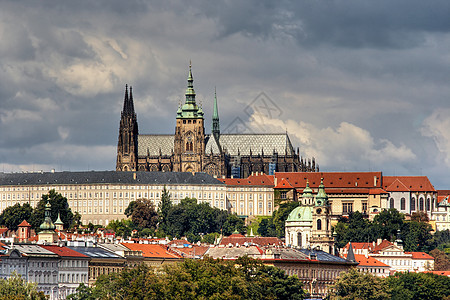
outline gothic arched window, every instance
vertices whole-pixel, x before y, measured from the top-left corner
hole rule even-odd
[[[318,219],[317,222],[317,230],[322,230],[322,223],[321,219]]]
[[[421,197],[419,200],[419,210],[422,211],[424,210],[424,199]]]
[[[431,202],[429,197],[426,202],[426,210],[429,211],[431,210]]]
[[[394,208],[394,199],[392,198],[390,198],[390,208]]]
[[[406,208],[406,202],[405,198],[401,198],[401,210],[405,210]]]
[[[413,196],[413,198],[411,198],[410,207],[410,211],[412,212],[416,210],[416,200]]]

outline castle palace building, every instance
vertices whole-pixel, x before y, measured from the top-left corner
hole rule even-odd
[[[196,103],[191,66],[190,65],[184,104],[177,109],[176,117],[175,134],[162,135],[150,134],[139,134],[137,118],[134,107],[132,87],[126,87],[123,108],[121,116],[118,142],[116,170],[123,171],[204,172],[216,177],[223,177],[246,178],[254,172],[260,172],[271,175],[278,171],[283,172],[313,172],[317,169],[314,158],[307,162],[299,156],[299,150],[295,151],[287,133],[251,134],[224,134],[220,132],[217,98],[215,94],[211,134],[205,134],[204,120],[204,113],[201,107]]]

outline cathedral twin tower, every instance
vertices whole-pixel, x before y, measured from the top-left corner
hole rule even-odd
[[[294,150],[287,133],[275,134],[249,134],[233,133],[221,134],[220,129],[217,99],[215,94],[212,121],[212,134],[205,134],[203,109],[196,104],[191,66],[189,68],[188,83],[185,95],[185,103],[177,109],[175,134],[162,135],[148,134],[143,135],[139,134],[136,114],[134,108],[132,89],[126,86],[123,108],[121,116],[118,141],[116,171],[125,171],[204,172],[216,177],[223,177],[246,178],[253,172],[263,172],[270,175],[277,171],[285,172],[302,171],[315,171],[315,163],[307,165]]]

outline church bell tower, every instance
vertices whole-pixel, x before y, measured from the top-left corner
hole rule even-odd
[[[116,171],[137,171],[138,143],[138,127],[136,114],[134,108],[132,89],[130,85],[130,90],[128,95],[128,86],[126,85],[123,109],[121,115],[118,141],[117,154]]]
[[[196,95],[193,86],[193,80],[191,64],[189,65],[188,83],[185,95],[185,103],[181,106],[179,108],[177,112],[175,133],[174,142],[174,171],[189,172],[201,172],[202,170],[203,157],[205,149],[205,139],[204,120],[202,108],[197,105],[195,98]]]

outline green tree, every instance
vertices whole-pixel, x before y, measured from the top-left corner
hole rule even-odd
[[[374,227],[371,222],[364,218],[363,214],[357,211],[352,213],[351,213],[346,217],[341,217],[338,222],[334,228],[334,232],[336,233],[336,244],[338,248],[342,248],[349,242],[370,242],[376,240],[378,236],[378,231],[373,229]]]
[[[381,211],[380,213],[375,216],[372,225],[373,230],[377,233],[377,238],[391,240],[395,239],[398,230],[401,230],[404,222],[404,215],[397,210],[393,208]]]
[[[273,223],[273,218],[271,217],[269,218],[265,218],[261,220],[258,226],[257,232],[260,236],[267,237],[272,237],[277,236],[277,234],[275,226]]]
[[[445,252],[450,253],[450,231],[448,228],[447,230],[439,231],[436,232],[433,236],[433,246]],[[448,249],[448,251],[445,250]]]
[[[29,283],[22,279],[20,275],[14,274],[12,276],[6,279],[0,279],[0,300],[42,300],[47,299],[43,292],[37,291],[37,283]]]
[[[330,295],[331,299],[346,300],[356,299],[377,300],[390,299],[390,296],[386,288],[387,286],[383,280],[371,274],[359,272],[356,268],[352,268],[347,272],[342,272],[335,282],[330,288]]]
[[[40,226],[44,220],[44,216],[45,206],[48,201],[51,205],[51,217],[53,221],[56,221],[59,212],[62,221],[64,224],[64,228],[69,228],[73,221],[73,214],[69,206],[67,199],[60,194],[51,189],[48,194],[42,196],[42,198],[36,207],[33,211],[32,215],[29,222],[33,229],[38,230]]]
[[[127,210],[129,214],[131,211],[131,219],[135,226],[140,230],[145,229],[143,228],[155,229],[157,225],[158,221],[158,215],[153,204],[150,200],[146,199],[139,199],[131,202],[127,208],[125,212],[128,217]]]
[[[299,202],[293,201],[288,201],[290,202],[285,202],[280,204],[278,209],[277,210],[273,212],[273,219],[272,221],[276,231],[276,235],[281,238],[284,237],[285,233],[285,222],[291,211],[298,206],[299,206]]]
[[[429,222],[429,218],[427,213],[423,211],[419,211],[417,212],[413,212],[411,215],[411,221],[422,222]]]
[[[432,250],[431,250],[429,254],[435,259],[434,266],[434,270],[437,271],[446,271],[450,270],[450,262],[449,255],[448,255],[443,251],[442,251],[437,248]]]
[[[170,195],[166,188],[166,186],[164,186],[161,196],[161,201],[158,208],[158,213],[159,219],[158,230],[162,231],[163,232],[167,232],[169,224],[168,223],[168,217],[170,212],[172,208],[172,203],[170,199]]]
[[[92,290],[84,293],[85,298],[72,298],[77,299],[303,299],[304,295],[301,283],[296,276],[288,276],[282,271],[274,267],[266,266],[259,261],[249,258],[242,258],[235,261],[225,260],[215,260],[206,256],[203,260],[185,260],[175,265],[166,265],[159,273],[144,265],[131,269],[125,269],[123,272],[100,276]]]
[[[33,208],[27,202],[22,205],[18,203],[14,205],[7,207],[0,215],[0,225],[4,225],[9,229],[14,231],[18,229],[18,225],[24,220],[30,220],[33,210]]]
[[[223,225],[222,230],[223,235],[227,236],[230,235],[235,231],[236,231],[242,234],[247,232],[247,230],[243,219],[238,217],[236,214],[228,214],[226,220]]]
[[[81,283],[77,288],[76,291],[76,293],[68,295],[66,299],[71,300],[94,300],[96,299],[94,295],[93,294],[93,289]]]
[[[430,224],[423,222],[410,221],[404,223],[402,231],[402,238],[404,242],[404,247],[405,251],[409,251],[413,252],[420,251],[428,252],[432,247],[432,236],[431,234],[432,228]]]
[[[125,219],[123,220],[114,220],[110,221],[107,227],[105,228],[113,230],[116,234],[116,236],[120,236],[126,238],[130,236],[131,236],[131,232],[135,229],[136,229],[134,224],[131,220]]]
[[[449,299],[450,291],[450,278],[446,276],[442,276],[429,273],[420,273],[406,272],[404,273],[396,273],[395,276],[390,276],[385,279],[388,285],[391,296],[391,299],[398,300],[406,300],[413,299],[428,300]]]

